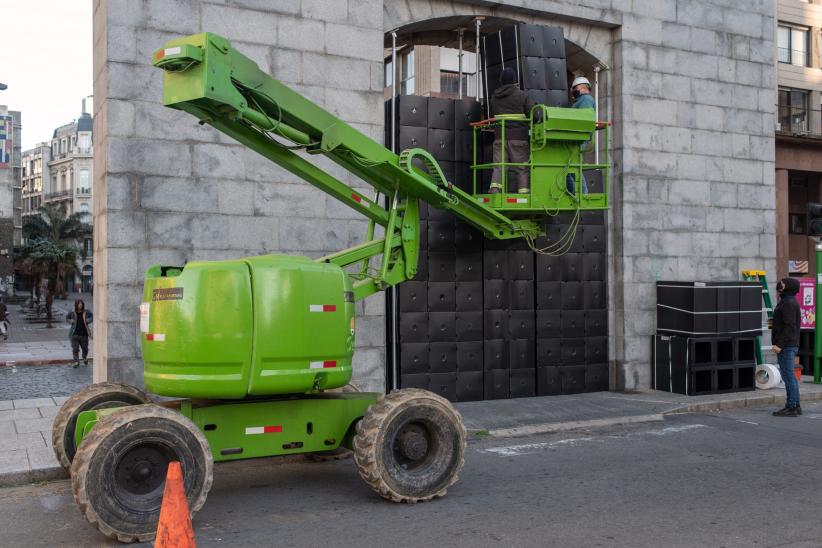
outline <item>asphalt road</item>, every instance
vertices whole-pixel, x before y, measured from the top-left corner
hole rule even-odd
[[[218,466],[209,500],[194,522],[198,546],[339,546],[410,547],[425,546],[518,547],[522,546],[693,547],[820,547],[822,541],[822,403],[806,404],[803,418],[773,418],[765,407],[704,415],[680,415],[655,423],[520,438],[475,440],[470,443],[460,482],[441,500],[412,506],[391,504],[373,495],[359,478],[351,462],[314,463],[300,462],[283,463],[269,459]],[[108,544],[79,516],[66,481],[0,490],[0,543],[4,546],[91,546]]]

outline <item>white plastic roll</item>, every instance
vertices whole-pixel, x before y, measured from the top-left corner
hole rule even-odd
[[[769,389],[777,387],[781,381],[781,375],[778,368],[771,364],[763,364],[761,365],[757,365],[755,376],[756,388],[761,389]]]

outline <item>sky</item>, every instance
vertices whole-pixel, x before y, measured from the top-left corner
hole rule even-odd
[[[56,127],[70,122],[80,115],[82,98],[92,94],[92,0],[0,0],[0,18],[3,22],[3,45],[0,49],[0,81],[9,87],[0,93],[0,103],[22,112],[22,132],[23,150],[33,147],[36,143],[50,140]]]

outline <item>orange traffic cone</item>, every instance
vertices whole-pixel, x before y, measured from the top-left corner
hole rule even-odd
[[[190,513],[183,482],[180,462],[175,461],[169,463],[163,497],[155,543],[155,548],[192,548],[196,547]]]

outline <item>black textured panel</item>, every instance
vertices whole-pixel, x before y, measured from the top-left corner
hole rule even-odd
[[[482,281],[482,277],[483,257],[481,253],[458,253],[456,258],[455,273],[456,280],[460,282],[471,281]]]
[[[478,401],[483,399],[483,389],[484,381],[483,374],[480,370],[479,372],[460,372],[457,376],[456,389],[457,401]]]
[[[482,282],[456,282],[456,311],[461,312],[482,311],[483,307],[483,293]]]
[[[491,339],[505,339],[508,335],[508,310],[486,310],[484,314],[484,337]]]
[[[562,296],[561,308],[564,310],[581,310],[583,307],[583,297],[582,282],[562,282]]]
[[[585,369],[585,388],[587,392],[605,391],[609,390],[609,368],[607,363],[602,364],[597,364],[587,365]]]
[[[555,338],[561,336],[561,310],[536,310],[536,336],[539,338]]]
[[[490,251],[486,250],[484,254],[484,279],[489,280],[505,280],[509,279],[508,259],[508,255],[506,251]]]
[[[454,102],[449,99],[430,97],[428,99],[428,127],[433,129],[454,130]]]
[[[451,401],[457,401],[457,373],[440,373],[429,375],[429,390],[434,393],[439,395]]]
[[[456,316],[456,341],[481,341],[483,338],[483,313],[481,312],[458,312]]]
[[[454,102],[455,126],[455,130],[471,130],[470,125],[471,123],[478,122],[481,118],[481,114],[480,103],[472,99],[463,99]]]
[[[565,47],[565,42],[563,34],[563,29],[560,27],[552,27],[542,26],[542,31],[543,35],[542,40],[543,51],[542,55],[543,57],[563,59],[564,60],[566,56]]]
[[[516,280],[534,280],[534,265],[535,261],[533,251],[509,251],[509,274],[511,279]]]
[[[415,312],[400,314],[399,320],[400,342],[428,342],[428,317],[426,312]]]
[[[452,161],[454,145],[454,134],[452,130],[444,129],[428,129],[428,152],[438,161]]]
[[[566,68],[566,64],[564,59],[550,58],[544,58],[546,89],[561,90],[568,89],[568,84]]]
[[[603,310],[607,308],[606,287],[604,282],[593,281],[593,282],[583,282],[584,306],[586,310]]]
[[[509,369],[487,370],[484,371],[484,397],[486,400],[499,399],[507,399],[509,396]]]
[[[536,287],[537,299],[537,306],[541,309],[560,309],[562,301],[562,282],[538,282]]]
[[[522,76],[521,87],[524,89],[548,89],[546,77],[546,64],[544,59],[540,57],[522,57],[520,61],[522,69]]]
[[[539,57],[545,57],[544,53],[545,49],[543,44],[544,34],[544,27],[533,24],[521,24],[517,26],[517,41],[519,48],[520,55],[524,56]]]
[[[397,144],[399,150],[402,150],[410,148],[419,148],[428,149],[428,131],[426,127],[404,126],[399,126],[399,130]]]
[[[428,322],[429,342],[452,342],[456,340],[455,328],[456,316],[456,312],[429,312]]]
[[[564,90],[547,90],[547,101],[545,104],[552,107],[568,108],[570,106],[568,94],[568,91],[563,89]]]
[[[561,361],[563,365],[583,365],[585,362],[585,339],[563,339],[561,351]]]
[[[491,370],[508,369],[509,365],[508,345],[506,340],[486,340],[484,342],[484,368],[486,371]]]
[[[530,369],[512,369],[509,376],[510,388],[510,397],[515,398],[528,397],[532,397],[536,395],[536,371],[531,367]]]
[[[511,283],[510,306],[511,310],[533,310],[536,304],[535,300],[534,283],[532,279],[530,280],[517,280]]]
[[[428,282],[428,295],[427,297],[429,310],[433,312],[452,312],[456,310],[455,282]]]
[[[589,364],[608,363],[608,337],[592,337],[586,339],[586,363]]]
[[[430,252],[428,255],[428,272],[430,281],[455,281],[455,268],[456,258],[454,253],[438,252]]]
[[[583,279],[586,281],[605,281],[605,253],[585,253],[583,256]]]
[[[549,338],[545,339],[541,338],[537,340],[536,349],[536,364],[539,368],[548,367],[554,367],[559,366],[562,362],[561,356],[562,346],[562,340],[558,338]]]
[[[400,377],[400,388],[415,388],[427,390],[429,389],[429,374],[402,374]]]
[[[421,248],[418,257],[417,274],[411,279],[415,281],[425,281],[429,278],[428,263],[428,256],[425,247],[424,239],[420,245]],[[422,221],[421,228],[428,224]]]
[[[454,240],[455,230],[453,222],[443,221],[429,221],[428,226],[427,238],[429,250],[433,252],[454,252]]]
[[[486,280],[484,283],[484,296],[483,305],[486,310],[495,309],[504,309],[506,310],[510,308],[510,292],[511,282],[504,280]]]
[[[536,254],[536,278],[538,282],[551,281],[562,281],[562,257],[558,257],[548,255]]]
[[[402,374],[428,373],[429,369],[429,343],[400,343],[400,366]]]
[[[533,339],[514,339],[509,341],[509,365],[510,369],[521,369],[525,368],[532,369],[535,367],[535,343]]]
[[[570,338],[585,337],[585,312],[581,310],[563,310],[561,320],[561,334],[563,338]]]
[[[604,253],[606,250],[607,236],[605,226],[586,225],[582,227],[583,246],[584,252],[591,252]]]
[[[483,238],[482,233],[463,222],[457,220],[455,228],[455,245],[459,254],[466,254],[473,251],[481,251]],[[479,263],[481,266],[481,259]]]
[[[558,395],[562,393],[560,371],[560,367],[539,367],[536,369],[537,377],[537,395],[541,396]]]
[[[460,342],[456,343],[457,368],[459,372],[474,371],[482,371],[483,367],[483,357],[484,353],[482,341],[472,341],[470,342]]]
[[[608,336],[608,323],[607,310],[586,310],[585,329],[585,337],[602,336]]]
[[[435,342],[430,344],[429,351],[429,365],[431,373],[445,373],[457,371],[457,350],[456,343],[450,342]]]
[[[579,253],[567,253],[561,257],[562,265],[562,281],[567,282],[578,281],[583,281],[583,254]],[[429,240],[431,233],[429,227]]]
[[[534,310],[517,310],[509,312],[508,327],[509,334],[511,338],[520,339],[526,339],[533,340],[535,333],[535,314]]]
[[[585,366],[564,366],[559,368],[563,394],[573,394],[585,392]]]
[[[398,286],[399,294],[399,309],[400,313],[413,312],[425,312],[427,309],[427,286],[425,282],[417,281],[409,281]]]
[[[455,132],[455,143],[453,160],[457,162],[473,162],[473,131],[459,130]]]

